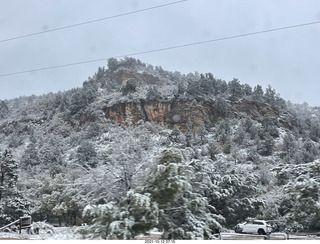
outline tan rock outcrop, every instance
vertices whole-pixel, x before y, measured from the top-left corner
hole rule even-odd
[[[129,116],[134,124],[140,120],[149,121],[166,125],[171,129],[175,124],[183,131],[185,131],[188,119],[191,120],[195,129],[208,120],[214,123],[225,116],[229,118],[241,118],[245,116],[249,116],[256,119],[262,118],[262,116],[277,117],[277,112],[273,107],[266,104],[258,104],[254,102],[246,101],[242,101],[231,103],[227,113],[221,116],[217,110],[215,101],[178,100],[176,100],[169,102],[162,102],[156,101],[148,102],[144,101],[113,104],[113,106],[105,108],[105,113],[106,117],[118,123],[124,123]]]

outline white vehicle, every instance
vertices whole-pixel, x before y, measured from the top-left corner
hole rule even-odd
[[[237,224],[235,228],[235,232],[240,233],[246,233],[263,235],[270,234],[272,230],[271,226],[267,221],[263,220],[250,220],[243,223]]]

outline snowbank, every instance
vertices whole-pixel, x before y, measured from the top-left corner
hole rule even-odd
[[[20,234],[16,232],[10,232],[12,233],[6,232],[0,232],[0,239],[11,239],[26,240],[24,239],[31,240],[77,240],[82,239],[80,234],[76,234],[76,227],[55,227],[54,229],[54,233],[44,233],[46,232],[40,230],[38,234],[27,234],[27,230],[22,230],[22,233]]]

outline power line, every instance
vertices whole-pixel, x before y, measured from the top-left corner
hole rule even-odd
[[[151,53],[170,50],[192,46],[205,44],[215,42],[228,40],[238,38],[266,33],[296,28],[318,24],[320,24],[320,21],[315,21],[317,22],[312,22],[295,25],[266,30],[236,35],[209,40],[196,42],[185,44],[168,47],[161,48],[149,50],[123,55],[113,56],[113,58],[122,58],[128,56],[134,56]],[[23,71],[11,72],[13,73],[0,74],[0,77],[10,76],[20,74],[38,71],[53,69],[71,66],[95,62],[104,61],[105,61],[112,57],[107,57],[109,58],[102,58],[78,62],[59,65],[40,68],[32,69]]]
[[[61,27],[56,28],[28,34],[23,35],[5,39],[1,40],[0,39],[0,43],[5,42],[11,41],[28,37],[38,35],[45,34],[45,33],[57,31],[65,29],[77,27],[83,25],[89,24],[97,22],[111,19],[125,16],[142,12],[147,11],[172,5],[187,1],[188,0],[179,0],[181,1],[177,1],[161,5],[151,7],[134,11],[129,12],[121,14],[110,16],[102,18],[84,22],[79,23]]]
[[[289,29],[296,28],[309,25],[320,24],[320,21],[316,21],[318,22],[313,22],[295,25],[266,30],[254,32],[225,37],[214,39],[203,41],[185,44],[169,47],[162,48],[146,51],[139,52],[130,54],[124,55],[115,56],[115,58],[119,58],[127,56],[133,56],[150,53],[180,48],[191,46],[204,44],[208,43],[221,41],[238,38],[243,37],[271,32],[272,32]]]

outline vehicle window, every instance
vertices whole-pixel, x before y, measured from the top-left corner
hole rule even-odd
[[[253,224],[260,225],[265,225],[261,222],[259,222],[255,221],[254,223],[253,221]]]

